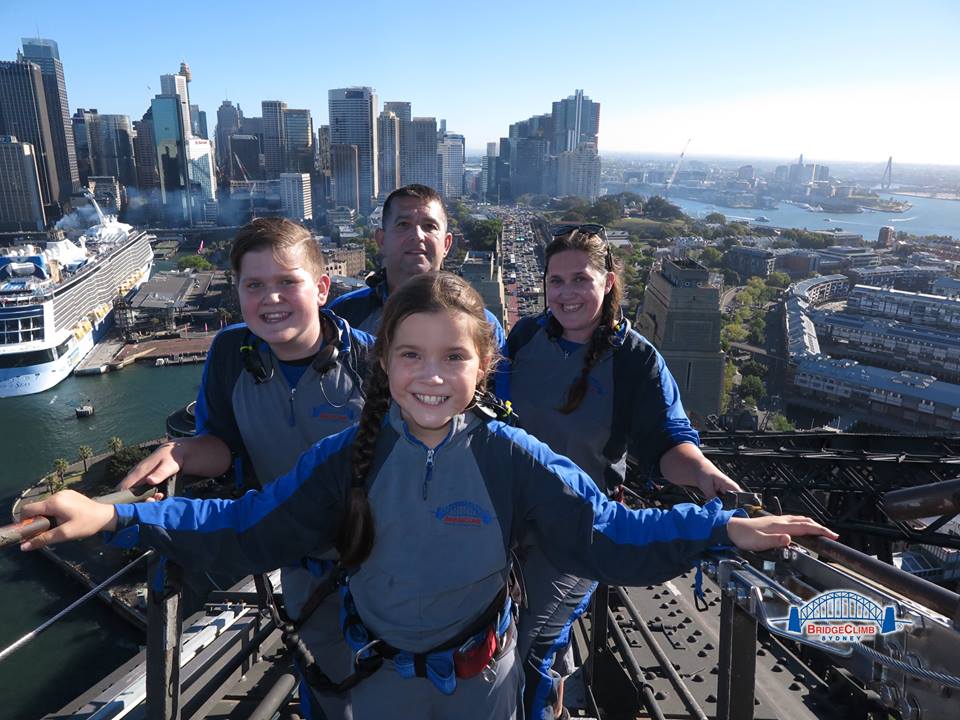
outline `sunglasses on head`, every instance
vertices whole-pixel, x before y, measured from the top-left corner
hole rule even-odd
[[[554,226],[551,231],[552,237],[560,237],[575,232],[579,232],[592,235],[598,235],[606,240],[605,229],[604,225],[593,223],[587,223],[585,224],[565,224]]]

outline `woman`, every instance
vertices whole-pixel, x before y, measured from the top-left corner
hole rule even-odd
[[[677,484],[697,487],[707,498],[740,488],[703,456],[698,447],[699,438],[683,411],[677,386],[658,351],[633,329],[620,311],[621,282],[601,225],[559,225],[545,252],[544,290],[547,310],[542,316],[521,319],[509,334],[508,347],[511,363],[506,392],[525,430],[547,443],[555,452],[567,456],[588,473],[601,489],[613,495],[624,481],[628,449],[645,473],[660,475]],[[562,713],[562,679],[573,671],[568,641],[570,624],[584,611],[596,584],[556,570],[538,546],[523,544],[521,560],[528,600],[519,622],[519,647],[527,675],[525,698],[529,718],[552,718]]]

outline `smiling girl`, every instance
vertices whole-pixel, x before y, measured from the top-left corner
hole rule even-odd
[[[414,277],[389,297],[376,343],[366,406],[358,424],[317,444],[302,456],[293,472],[235,501],[174,499],[139,505],[103,506],[68,490],[22,510],[25,517],[43,513],[59,520],[55,528],[23,549],[110,530],[121,545],[137,542],[156,547],[179,563],[199,568],[217,565],[257,571],[297,558],[307,549],[335,540],[350,579],[343,592],[343,624],[348,644],[357,650],[362,679],[352,690],[354,718],[515,718],[522,674],[515,660],[512,603],[508,590],[509,551],[520,534],[534,534],[560,569],[613,584],[636,585],[662,581],[686,570],[703,550],[727,542],[752,550],[784,546],[793,534],[834,535],[805,517],[742,518],[712,502],[703,508],[684,504],[669,511],[632,510],[609,500],[580,469],[526,433],[494,420],[476,389],[495,364],[495,343],[478,293],[459,277],[440,273]]]

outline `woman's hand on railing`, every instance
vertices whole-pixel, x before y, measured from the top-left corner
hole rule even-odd
[[[61,542],[89,537],[101,531],[112,531],[116,529],[116,514],[113,506],[99,503],[71,490],[64,490],[44,500],[21,506],[21,515],[23,519],[41,515],[51,519],[55,525],[51,529],[20,544],[22,551],[30,551]]]

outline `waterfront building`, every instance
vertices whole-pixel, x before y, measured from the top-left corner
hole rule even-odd
[[[412,167],[413,137],[412,111],[410,102],[400,101],[384,102],[383,112],[392,113],[397,117],[399,130],[399,140],[398,151],[399,161],[400,185],[405,185],[415,182],[411,178]]]
[[[376,120],[378,100],[374,88],[364,86],[332,89],[328,91],[329,124],[331,146],[342,145],[356,147],[356,166],[358,193],[357,207],[361,213],[367,214],[375,207],[379,184],[378,144]],[[345,185],[352,184],[352,174],[339,179],[333,167],[333,182]],[[351,170],[349,164],[345,168]]]
[[[217,165],[223,174],[232,177],[230,170],[232,160],[230,156],[230,144],[229,140],[232,135],[239,133],[242,114],[239,106],[234,106],[230,100],[224,100],[217,112],[217,125],[215,131],[215,135],[217,159]]]
[[[342,207],[349,208],[356,212],[360,211],[359,154],[358,146],[351,144],[330,144],[331,170],[331,186],[333,203],[334,207]]]
[[[298,222],[313,220],[313,203],[312,199],[310,175],[306,173],[282,173],[280,177],[280,190],[281,202],[284,216]]]
[[[401,168],[400,140],[401,124],[400,118],[393,111],[383,110],[378,117],[378,138],[379,144],[378,157],[380,177],[378,201],[382,202],[393,190],[400,186]]]
[[[287,106],[285,102],[279,101],[263,101],[261,105],[262,109],[263,133],[263,145],[265,176],[268,179],[276,179],[284,169],[285,154],[284,116]]]
[[[41,190],[41,196],[48,218],[60,216],[58,204],[61,200],[62,185],[58,174],[42,76],[39,66],[27,60],[0,61],[0,134],[17,137],[19,142],[31,144],[36,161]]]
[[[637,320],[637,330],[660,351],[677,382],[687,411],[702,418],[719,413],[722,393],[724,356],[720,348],[720,334],[721,320],[719,287],[711,284],[708,269],[693,260],[666,260],[659,271],[651,272],[644,295],[643,307]]]
[[[33,148],[29,143],[21,142],[14,136],[0,134],[0,231],[43,231],[46,225],[46,216],[41,191],[36,159]]]
[[[464,166],[465,156],[465,140],[463,135],[448,133],[444,133],[438,143],[438,172],[440,183],[439,189],[444,198],[448,200],[460,199],[463,195]]]
[[[123,198],[121,185],[115,176],[100,176],[90,175],[88,179],[88,188],[103,211],[107,214],[119,215],[123,202]]]
[[[847,298],[846,308],[848,312],[881,317],[921,325],[926,325],[954,331],[960,331],[960,299],[921,293],[914,293],[868,286],[857,286],[852,290]]]
[[[40,67],[45,97],[48,122],[51,130],[52,150],[60,183],[58,196],[61,203],[66,202],[72,192],[79,189],[79,177],[75,146],[64,73],[57,43],[53,40],[38,38],[22,38],[22,57]]]
[[[414,117],[411,122],[411,146],[409,156],[409,167],[407,183],[419,183],[435,189],[438,189],[437,164],[437,125],[435,117]]]

